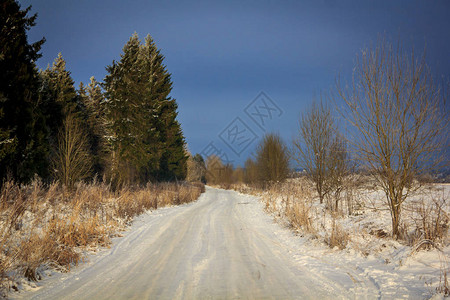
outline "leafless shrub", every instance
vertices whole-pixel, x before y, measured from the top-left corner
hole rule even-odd
[[[352,174],[345,177],[344,179],[343,198],[346,210],[348,215],[353,215],[357,210],[363,206],[363,201],[360,196],[361,192],[364,187],[364,181],[362,176],[354,172]]]
[[[92,166],[88,145],[88,141],[78,118],[71,114],[69,114],[64,121],[64,123],[58,137],[58,147],[53,162],[55,172],[55,176],[61,183],[70,188],[77,182],[84,179],[89,176]]]
[[[253,195],[255,196],[260,195],[259,190],[255,187],[253,185],[249,185],[244,183],[235,183],[230,186],[230,189],[240,192],[240,193]]]

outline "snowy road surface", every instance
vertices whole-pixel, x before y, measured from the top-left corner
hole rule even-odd
[[[311,253],[295,254],[290,241],[293,235],[290,231],[273,222],[272,218],[263,212],[262,205],[255,197],[242,195],[237,192],[208,188],[197,202],[177,207],[163,208],[143,215],[136,219],[129,231],[123,237],[115,239],[111,248],[90,257],[88,262],[79,266],[69,273],[53,275],[40,282],[41,288],[36,291],[22,293],[14,296],[35,299],[332,299],[396,297],[409,294],[394,294],[400,290],[394,286],[391,294],[383,294],[378,284],[354,266],[337,265]]]

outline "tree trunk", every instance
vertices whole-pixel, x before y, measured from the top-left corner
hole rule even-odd
[[[397,207],[397,209],[394,208],[392,212],[392,223],[393,237],[397,239],[400,238],[400,232],[399,228],[400,222],[400,211]]]
[[[401,199],[401,195],[396,195],[391,192],[389,197],[391,208],[392,227],[392,231],[393,237],[397,239],[400,238],[400,223],[401,207],[401,203],[399,199]]]

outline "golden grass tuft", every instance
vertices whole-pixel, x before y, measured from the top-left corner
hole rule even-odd
[[[333,215],[331,227],[331,233],[327,233],[324,240],[327,245],[331,248],[335,248],[336,247],[340,249],[340,250],[345,249],[350,239],[350,237],[349,233],[344,230],[336,221],[336,219]]]
[[[316,233],[312,219],[311,210],[311,206],[304,201],[296,201],[286,207],[286,216],[291,226],[297,230],[303,230],[309,233]]]

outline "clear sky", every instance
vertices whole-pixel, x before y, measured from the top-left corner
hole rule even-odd
[[[118,59],[124,44],[135,31],[142,39],[149,33],[165,56],[165,62],[174,82],[172,94],[179,104],[179,117],[190,151],[194,153],[211,153],[212,149],[225,154],[230,162],[241,164],[254,149],[258,139],[266,132],[279,132],[288,144],[296,133],[299,114],[310,105],[314,96],[333,87],[337,73],[349,79],[355,57],[364,46],[376,41],[379,33],[395,41],[400,38],[406,50],[413,47],[420,52],[426,46],[426,60],[436,78],[450,79],[450,1],[347,1],[329,0],[307,1],[174,1],[120,0],[104,1],[18,0],[23,8],[32,5],[32,13],[38,13],[37,24],[29,33],[29,41],[33,42],[43,37],[47,40],[42,49],[43,57],[36,62],[40,68],[45,68],[61,51],[78,87],[80,81],[87,83],[92,75],[101,82],[106,74],[105,67]]]

